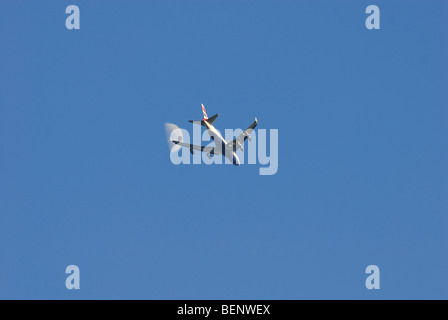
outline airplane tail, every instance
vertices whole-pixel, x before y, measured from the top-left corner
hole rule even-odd
[[[215,115],[209,118],[208,117],[205,108],[203,104],[201,104],[202,108],[203,116],[203,120],[201,121],[189,120],[189,122],[194,123],[199,123],[203,126],[205,126],[205,122],[206,120],[208,124],[212,125],[219,115],[220,114],[215,114]]]
[[[201,104],[202,108],[203,116],[203,121],[209,120],[208,119],[208,118],[205,108],[203,104]]]

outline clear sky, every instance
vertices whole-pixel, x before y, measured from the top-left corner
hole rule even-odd
[[[448,3],[444,1],[246,1],[185,0],[172,1],[11,1],[0,1],[0,298],[57,299],[370,299],[448,298],[447,216],[448,174],[448,56],[447,29]],[[188,119],[201,119],[201,102],[205,104],[209,116],[220,112],[216,128],[246,128],[257,115],[260,129],[279,129],[279,167],[276,176],[259,176],[259,165],[172,165],[163,127],[167,121],[192,131]],[[81,270],[81,290],[65,289],[65,267],[74,264]],[[365,8],[372,3],[380,7],[380,30],[365,29]],[[80,30],[65,29],[66,7],[72,3],[80,6]],[[365,268],[372,264],[379,266],[381,290],[367,290]]]

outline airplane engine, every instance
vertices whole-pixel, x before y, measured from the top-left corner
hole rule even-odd
[[[190,148],[190,153],[194,155],[194,151],[193,148]]]
[[[207,155],[208,158],[211,159],[212,159],[212,156],[210,152],[208,152]]]

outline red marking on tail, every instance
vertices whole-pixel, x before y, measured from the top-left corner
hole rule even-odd
[[[208,120],[208,118],[205,108],[203,104],[201,104],[203,113],[203,119],[204,121]]]

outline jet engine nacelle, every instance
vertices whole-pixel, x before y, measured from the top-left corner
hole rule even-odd
[[[190,153],[194,155],[195,154],[193,148],[190,148]]]

